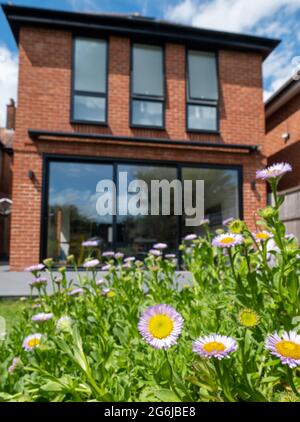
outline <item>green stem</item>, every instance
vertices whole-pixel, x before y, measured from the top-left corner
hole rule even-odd
[[[247,230],[248,235],[250,236],[254,243],[260,256],[261,256],[262,262],[264,266],[264,270],[269,274],[271,273],[271,269],[269,267],[267,263],[267,252],[266,243],[262,242],[262,247],[260,247],[259,243],[258,243],[250,230]]]
[[[168,353],[166,349],[164,349],[164,354],[170,369],[171,374],[170,385],[172,389],[175,394],[180,400],[181,401],[183,401],[180,394],[178,392],[176,388],[176,384],[174,380],[174,370],[169,358]]]
[[[214,358],[214,364],[216,371],[218,377],[220,382],[222,391],[226,399],[230,402],[235,402],[234,398],[228,390],[226,380],[225,382],[226,375],[224,370],[225,378],[223,375],[221,370],[220,361],[216,358]]]
[[[234,261],[231,250],[232,249],[228,248],[228,253],[230,261],[230,263],[233,275],[235,280],[237,281],[237,277],[234,266]]]
[[[270,181],[270,184],[273,196],[275,205],[275,207],[278,211],[279,207],[279,200],[277,192],[278,180],[279,179],[275,179]]]
[[[267,400],[266,399],[260,391],[257,391],[250,383],[247,376],[247,367],[248,361],[246,357],[246,342],[247,336],[249,333],[248,329],[245,329],[242,344],[241,350],[242,358],[242,367],[243,375],[245,382],[250,394],[253,395],[254,399],[258,402],[264,402]]]
[[[287,375],[288,381],[290,385],[292,390],[297,397],[300,397],[300,394],[297,389],[295,385],[293,379],[293,375],[292,370],[288,365],[287,367]]]
[[[277,179],[274,180],[270,182],[270,183],[273,196],[276,210],[279,210],[280,204],[280,203],[277,191],[278,184],[279,180]],[[284,260],[285,262],[285,249],[281,238],[281,234],[279,230],[278,223],[279,222],[275,222],[275,224],[274,224],[276,232],[277,238]]]
[[[90,372],[86,373],[87,378],[90,384],[98,395],[101,397],[103,396],[103,392],[98,386],[96,382]]]

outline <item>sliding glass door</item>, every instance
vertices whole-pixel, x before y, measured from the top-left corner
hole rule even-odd
[[[94,241],[99,254],[108,250],[121,251],[128,255],[133,255],[141,259],[145,256],[154,243],[161,242],[168,244],[168,253],[177,253],[178,246],[185,235],[191,233],[201,234],[203,227],[190,227],[185,225],[186,221],[182,202],[183,215],[174,214],[175,197],[173,189],[168,191],[158,190],[158,196],[152,197],[151,192],[152,182],[168,184],[176,179],[182,182],[189,180],[193,182],[186,186],[182,183],[182,198],[184,198],[184,189],[190,189],[189,195],[195,204],[195,188],[196,180],[204,180],[204,216],[210,220],[210,228],[214,230],[222,225],[222,221],[230,217],[241,218],[241,172],[239,167],[172,164],[155,162],[127,162],[112,160],[103,161],[90,159],[52,158],[48,156],[45,161],[46,169],[44,202],[43,244],[42,257],[53,257],[58,264],[64,264],[68,255],[73,254],[80,266],[83,262],[85,251],[82,242],[88,240]],[[101,194],[97,188],[100,181],[112,181],[116,188],[116,213],[112,215],[99,215],[96,206]],[[140,189],[127,189],[135,180],[141,180],[146,190],[144,201],[147,206],[142,213],[127,213],[131,200]],[[170,196],[170,215],[167,215],[162,207],[162,200]],[[153,216],[152,204],[159,204]]]
[[[96,210],[96,203],[98,195],[96,192],[96,187],[99,180],[108,179],[113,180],[113,166],[110,164],[91,164],[79,162],[70,162],[52,161],[49,163],[48,188],[48,204],[47,211],[48,219],[47,256],[52,257],[58,262],[65,263],[67,255],[74,254],[79,264],[81,264],[84,256],[84,252],[82,242],[88,239],[97,241],[100,249],[105,250],[112,248],[113,236],[113,216],[100,216]]]
[[[182,181],[187,180],[193,181],[192,186],[192,191],[188,194],[193,198],[193,202],[195,205],[195,186],[196,180],[204,180],[204,215],[205,219],[209,219],[209,224],[211,231],[223,226],[222,223],[227,218],[240,218],[240,202],[239,198],[240,194],[239,189],[239,172],[233,169],[216,168],[182,167]],[[191,227],[184,226],[185,218],[182,218],[182,236],[191,233]],[[195,227],[193,232],[197,234],[203,234],[203,226],[200,225],[199,227]]]
[[[160,190],[160,195],[158,215],[151,215],[151,182],[155,180],[159,182],[164,181],[172,182],[177,176],[176,167],[164,167],[157,165],[140,164],[134,165],[123,164],[117,166],[117,179],[119,183],[121,177],[127,177],[128,184],[135,180],[141,180],[146,183],[148,196],[148,215],[117,215],[116,222],[117,226],[116,241],[116,246],[118,250],[122,251],[128,255],[134,255],[140,258],[145,256],[154,243],[162,242],[167,243],[171,252],[175,252],[177,244],[177,216],[173,215],[162,215],[162,198]],[[128,207],[130,201],[134,194],[129,192],[126,199]],[[120,203],[118,209],[123,208],[125,204]],[[171,194],[171,203],[172,201],[172,192]]]

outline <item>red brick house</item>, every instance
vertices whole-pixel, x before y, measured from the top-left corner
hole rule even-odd
[[[181,216],[98,216],[95,211],[97,181],[103,179],[118,181],[120,173],[126,171],[129,178],[158,179],[205,179],[205,213],[214,228],[220,226],[223,219],[233,216],[243,218],[252,226],[256,209],[266,204],[266,188],[264,183],[255,183],[255,170],[265,165],[265,120],[262,87],[262,62],[278,44],[277,40],[194,28],[137,16],[102,15],[62,12],[5,5],[3,9],[19,48],[19,85],[14,154],[13,206],[10,255],[11,268],[17,271],[50,255],[62,264],[68,254],[74,253],[80,261],[82,254],[81,241],[92,238],[98,239],[102,249],[122,250],[127,254],[143,254],[155,241],[166,241],[174,251],[183,236],[193,228],[185,227]]]
[[[11,203],[10,205],[12,190],[13,162],[13,148],[15,125],[15,112],[16,110],[14,100],[11,100],[7,107],[6,127],[0,128],[0,260],[8,261],[9,251],[10,225],[10,215]]]
[[[286,175],[280,183],[280,189],[285,190],[295,188],[300,186],[300,99],[300,81],[291,78],[276,92],[268,99],[265,106],[266,110],[266,148],[269,164],[276,162],[283,161],[289,162],[292,166],[294,171]]]

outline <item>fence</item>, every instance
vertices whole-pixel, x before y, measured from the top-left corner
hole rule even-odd
[[[300,187],[296,187],[285,191],[280,192],[280,195],[285,195],[285,200],[280,209],[280,216],[286,227],[287,234],[294,234],[300,242]],[[269,203],[272,203],[271,196],[269,196]]]

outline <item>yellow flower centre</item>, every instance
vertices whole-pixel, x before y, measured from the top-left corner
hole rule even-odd
[[[40,339],[38,338],[33,338],[28,341],[28,346],[31,348],[37,347],[40,343]]]
[[[236,240],[232,237],[228,236],[220,240],[221,243],[225,244],[229,244],[235,241]]]
[[[292,341],[283,340],[279,342],[275,345],[277,352],[284,357],[289,358],[296,359],[296,360],[300,359],[300,344],[296,343]]]
[[[152,316],[149,320],[149,331],[152,336],[159,339],[163,339],[167,337],[171,334],[174,325],[172,320],[168,315],[162,314]]]
[[[212,341],[213,342],[209,342],[203,345],[203,348],[207,353],[218,352],[224,351],[226,348],[224,344],[220,342]]]
[[[270,236],[268,233],[259,232],[261,233],[257,233],[256,236],[257,239],[264,240],[268,239]]]
[[[259,318],[254,311],[248,310],[244,310],[240,313],[239,318],[239,320],[242,325],[246,327],[252,327],[256,325],[257,325]]]

